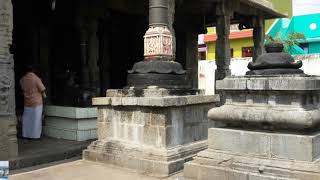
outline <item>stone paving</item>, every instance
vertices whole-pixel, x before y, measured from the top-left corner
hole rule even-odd
[[[106,180],[104,179],[113,180],[160,180],[158,179],[167,180],[183,180],[182,173],[177,174],[174,176],[167,178],[160,178],[150,177],[146,175],[136,173],[132,171],[109,165],[93,162],[82,160],[78,160],[71,162],[65,162],[61,164],[50,166],[52,167],[47,167],[40,169],[33,170],[31,169],[27,172],[19,172],[16,174],[10,175],[9,178],[11,180],[23,180],[27,179],[38,180]]]

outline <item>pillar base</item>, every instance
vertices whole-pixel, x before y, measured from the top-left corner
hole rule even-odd
[[[194,155],[203,150],[207,148],[207,141],[196,142],[186,145],[176,147],[172,148],[165,148],[143,147],[132,144],[128,144],[128,142],[115,141],[109,140],[111,141],[96,141],[91,144],[88,149],[83,151],[83,158],[86,160],[102,162],[103,163],[110,164],[130,169],[142,174],[150,176],[159,177],[167,177],[183,169],[184,163],[191,160]]]
[[[145,174],[158,177],[167,177],[183,169],[183,164],[188,161],[200,151],[207,148],[208,128],[213,127],[213,122],[209,122],[207,118],[207,111],[217,103],[219,99],[218,96],[192,95],[184,95],[178,96],[178,94],[187,94],[182,91],[160,90],[151,89],[143,91],[139,90],[107,90],[108,97],[94,98],[92,103],[98,107],[98,119],[97,123],[98,131],[98,140],[92,143],[84,153],[83,158],[87,160],[95,161],[114,165],[130,169]],[[174,97],[167,94],[175,93]],[[192,89],[189,93],[195,93]]]
[[[127,88],[132,87],[140,89],[146,88],[150,86],[156,86],[161,88],[172,89],[191,89],[191,84],[189,81],[188,76],[186,72],[182,67],[180,63],[175,62],[171,61],[159,60],[145,60],[140,62],[139,62],[134,65],[132,70],[128,71],[129,73],[127,81]]]

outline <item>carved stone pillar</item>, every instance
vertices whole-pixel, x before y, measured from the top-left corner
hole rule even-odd
[[[10,0],[2,0],[0,3],[0,143],[0,160],[7,160],[11,157],[17,156],[18,152],[17,140],[16,135],[16,127],[15,104],[15,91],[14,87],[15,83],[14,76],[14,66],[13,55],[10,54],[9,48],[12,42],[13,19],[12,5]]]
[[[171,89],[183,89],[190,88],[186,72],[178,62],[174,62],[174,38],[169,28],[172,28],[174,16],[174,3],[169,0],[149,0],[149,28],[144,37],[144,60],[135,64],[129,72],[128,79],[128,87],[133,88],[146,88],[152,86]]]
[[[263,54],[264,52],[264,48],[265,30],[265,25],[264,18],[258,16],[254,18],[254,23],[253,38],[254,44],[253,61],[255,62],[259,56]]]
[[[231,75],[231,71],[229,67],[231,58],[230,47],[229,35],[230,33],[230,22],[232,14],[232,12],[228,7],[226,3],[219,3],[217,7],[217,19],[216,32],[217,36],[216,47],[216,61],[217,69],[215,73],[216,80],[221,80],[225,78],[226,76],[230,76]]]

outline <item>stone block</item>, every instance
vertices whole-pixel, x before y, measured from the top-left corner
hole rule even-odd
[[[320,156],[320,132],[319,134],[311,135],[303,135],[281,134],[275,134],[271,135],[271,156],[274,158],[282,158],[295,160],[302,161],[309,161],[311,162],[317,160]]]
[[[210,128],[208,132],[208,145],[210,149],[222,151],[239,154],[257,155],[267,157],[270,155],[270,136],[263,133],[246,131],[226,129]]]
[[[97,108],[83,108],[71,107],[49,106],[45,106],[45,121],[43,125],[43,134],[49,137],[59,138],[63,139],[79,141],[85,141],[91,139],[97,139],[97,116],[105,120],[108,117],[106,111],[100,110],[99,109],[97,113]],[[99,132],[100,134],[103,132]]]
[[[220,151],[236,154],[251,155],[269,158],[285,159],[289,160],[306,161],[312,162],[320,157],[320,151],[318,147],[320,146],[320,133],[317,133],[309,135],[289,134],[283,133],[268,133],[261,131],[254,131],[238,130],[218,128],[210,128],[208,132],[208,147],[215,150]]]
[[[151,92],[156,90],[148,91],[149,95],[154,94],[150,97],[138,96],[131,96],[140,93],[134,93],[129,91],[118,93],[119,97],[109,97],[112,101],[117,100],[117,103],[114,102],[108,105],[98,98],[96,102],[100,102],[103,104],[95,104],[98,108],[98,119],[98,128],[99,139],[91,144],[85,152],[83,157],[87,159],[102,162],[132,169],[142,173],[149,174],[153,176],[165,177],[182,169],[184,161],[189,161],[196,153],[206,148],[207,130],[210,124],[206,116],[206,110],[215,105],[217,99],[216,96],[205,96],[201,95],[195,96],[161,96],[159,94],[167,92]],[[187,118],[185,112],[188,112]],[[129,163],[127,159],[131,159]]]

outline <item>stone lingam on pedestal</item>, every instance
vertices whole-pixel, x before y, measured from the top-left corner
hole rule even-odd
[[[209,129],[208,134],[208,149],[199,153],[194,160],[185,164],[184,175],[186,179],[193,179],[202,180],[206,179],[219,180],[295,180],[320,180],[320,133],[319,129],[320,121],[320,77],[306,75],[298,68],[302,66],[302,62],[294,62],[292,57],[288,54],[279,52],[273,52],[262,55],[255,63],[250,63],[248,75],[240,77],[229,77],[217,82],[216,88],[224,94],[226,99],[223,106],[211,109],[208,114],[209,119],[220,125]]]
[[[145,36],[145,59],[135,64],[129,72],[127,85],[124,89],[107,91],[107,97],[93,98],[93,104],[98,107],[98,118],[97,122],[98,132],[98,140],[94,142],[84,151],[83,155],[84,159],[111,164],[131,169],[147,175],[162,177],[166,177],[183,169],[184,163],[192,159],[198,152],[207,148],[208,127],[213,127],[213,122],[209,122],[206,115],[208,110],[213,107],[219,102],[218,96],[206,96],[201,91],[192,89],[188,81],[187,74],[180,64],[174,61],[173,50],[173,38],[171,32],[167,29],[168,7],[168,0],[149,0],[150,10],[149,15],[150,26]]]
[[[250,62],[248,65],[248,69],[251,70],[247,72],[246,75],[270,75],[291,74],[303,74],[304,72],[300,69],[298,69],[302,67],[302,62],[300,61],[295,62],[294,58],[288,53],[283,52],[284,47],[283,44],[278,43],[280,44],[267,44],[265,47],[267,53],[264,54],[259,57],[256,61],[257,62]]]

